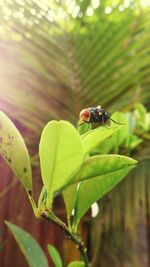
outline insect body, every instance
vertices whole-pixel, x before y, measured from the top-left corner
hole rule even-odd
[[[98,106],[96,107],[92,107],[84,109],[81,111],[79,116],[81,121],[81,122],[90,123],[96,123],[101,124],[101,123],[103,124],[107,122],[110,117],[109,113],[104,109],[100,107],[102,106]]]
[[[91,123],[104,124],[109,120],[114,121],[112,122],[116,123],[120,125],[124,125],[123,124],[115,121],[111,118],[110,119],[110,114],[104,109],[100,107],[102,106],[98,106],[96,107],[92,107],[83,109],[80,113],[79,116],[81,123],[81,124],[84,123]]]

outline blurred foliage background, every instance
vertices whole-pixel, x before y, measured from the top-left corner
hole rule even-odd
[[[52,119],[66,119],[77,125],[79,111],[85,107],[100,105],[112,112],[117,110],[128,111],[132,110],[137,102],[143,102],[149,111],[150,104],[150,2],[145,0],[61,0],[0,0],[0,108],[13,120],[25,139],[31,155],[34,174],[35,194],[38,195],[40,183],[38,164],[38,142],[42,129],[46,122]],[[144,142],[132,155],[143,159],[136,170],[102,202],[102,211],[92,223],[88,215],[85,219],[82,229],[91,254],[93,253],[95,266],[105,267],[148,267],[150,263],[150,211],[149,188],[149,157],[150,151],[149,144],[150,136],[142,136]],[[4,226],[4,219],[7,219],[25,228],[33,234],[44,248],[48,242],[55,243],[66,259],[71,260],[78,256],[72,247],[65,242],[61,233],[53,226],[49,227],[42,222],[36,222],[22,190],[2,160],[0,164],[1,171],[0,188],[0,222],[0,265],[4,267],[11,266],[12,261],[16,267],[27,266],[18,252],[18,248],[7,232]],[[64,209],[61,199],[56,204],[59,208],[57,213],[64,217]],[[68,247],[72,253],[67,254]]]

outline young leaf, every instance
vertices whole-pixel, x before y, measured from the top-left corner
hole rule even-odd
[[[97,177],[93,179],[87,180],[81,183],[79,188],[78,195],[77,203],[75,204],[77,208],[76,211],[76,220],[79,221],[86,212],[91,206],[93,203],[97,201],[110,191],[113,188],[124,178],[133,167],[135,167],[136,161],[130,158],[125,157],[123,158],[122,159],[122,167],[121,169],[121,165],[118,170],[114,170],[114,171]],[[112,161],[112,169],[113,167],[114,161]],[[117,159],[116,160],[116,164],[118,164]],[[88,172],[87,175],[88,177]]]
[[[37,242],[29,233],[13,224],[9,223],[10,222],[5,222],[9,228],[15,239],[20,249],[24,255],[30,267],[48,267],[48,263],[45,255],[43,251]]]
[[[83,192],[84,201],[83,199],[81,204],[80,201],[76,204],[81,206],[82,210],[82,203],[86,203],[85,204],[85,213],[89,207],[95,202],[101,197],[114,187],[129,171],[136,163],[136,161],[128,157],[119,155],[98,155],[100,156],[95,156],[87,158],[84,162],[81,168],[77,174],[72,182],[76,182],[76,184],[73,184],[65,189],[63,192],[63,195],[68,215],[71,215],[73,209],[75,205],[76,196],[76,192],[80,198],[82,188],[89,188]],[[81,182],[78,193],[77,193],[77,188],[78,182]],[[90,206],[88,206],[88,201],[90,201]],[[87,204],[88,208],[86,209]],[[83,209],[84,211],[84,206]]]
[[[57,190],[67,183],[70,179],[76,172],[79,168],[82,163],[83,157],[83,150],[80,136],[77,131],[69,122],[65,121],[52,121],[47,124],[42,133],[39,150],[42,175],[43,182],[47,188],[47,192],[50,196],[49,202],[52,201],[52,196],[53,192]]]
[[[82,181],[95,178],[108,173],[113,173],[121,169],[123,169],[131,166],[135,165],[136,161],[128,157],[121,155],[114,154],[114,155],[108,154],[110,155],[99,155],[87,158],[88,159],[85,159],[80,169],[77,173],[75,177],[71,180],[71,184],[78,182],[82,182]]]
[[[85,263],[81,261],[73,261],[75,262],[71,262],[67,267],[85,267]]]
[[[59,253],[55,247],[50,244],[48,246],[48,251],[52,259],[55,266],[56,267],[62,267],[63,265],[62,266],[62,261]]]
[[[111,136],[112,135],[122,127],[123,126],[117,125],[116,126],[108,127],[100,127],[93,130],[89,131],[86,133],[82,135],[82,141],[84,149],[84,154],[88,154],[97,146],[104,142],[104,140]]]
[[[65,203],[66,208],[68,217],[70,217],[72,213],[75,203],[75,200],[77,189],[78,184],[77,183],[69,186],[62,192],[64,201]]]
[[[17,129],[10,119],[2,112],[0,112],[0,154],[11,168],[18,178],[26,190],[27,192],[32,191],[32,182],[31,165],[29,155],[26,146],[22,137]]]

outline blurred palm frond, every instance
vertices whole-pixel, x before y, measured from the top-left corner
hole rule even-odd
[[[62,118],[68,119],[73,122],[77,121],[78,113],[82,107],[101,104],[106,107],[110,107],[114,109],[127,109],[132,108],[136,101],[144,101],[148,104],[148,97],[150,96],[149,81],[150,50],[149,43],[150,39],[149,14],[149,9],[142,9],[132,3],[121,11],[122,3],[117,1],[115,5],[110,5],[110,1],[103,0],[97,8],[93,9],[91,1],[76,1],[72,7],[72,1],[67,1],[66,5],[51,1],[51,5],[37,1],[12,1],[7,0],[1,7],[0,13],[2,18],[0,47],[1,51],[1,99],[0,97],[1,108],[14,118],[20,121],[35,134],[39,134],[44,123],[48,120],[53,118],[57,119]],[[92,12],[89,17],[89,9]]]

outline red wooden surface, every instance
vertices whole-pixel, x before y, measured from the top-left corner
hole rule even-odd
[[[36,219],[33,214],[31,207],[25,192],[23,188],[19,182],[12,184],[15,178],[11,171],[7,166],[3,160],[0,160],[0,267],[8,267],[12,266],[19,267],[26,267],[28,266],[24,257],[20,251],[15,241],[6,225],[5,225],[4,221],[7,220],[21,227],[26,230],[33,235],[42,247],[46,253],[47,249],[47,244],[51,243],[57,246],[60,251],[62,250],[63,242],[63,235],[62,231],[58,229],[55,225],[49,224],[46,222]],[[38,179],[34,183],[34,192],[39,191],[40,184],[40,180]],[[53,266],[49,256],[49,267]]]

